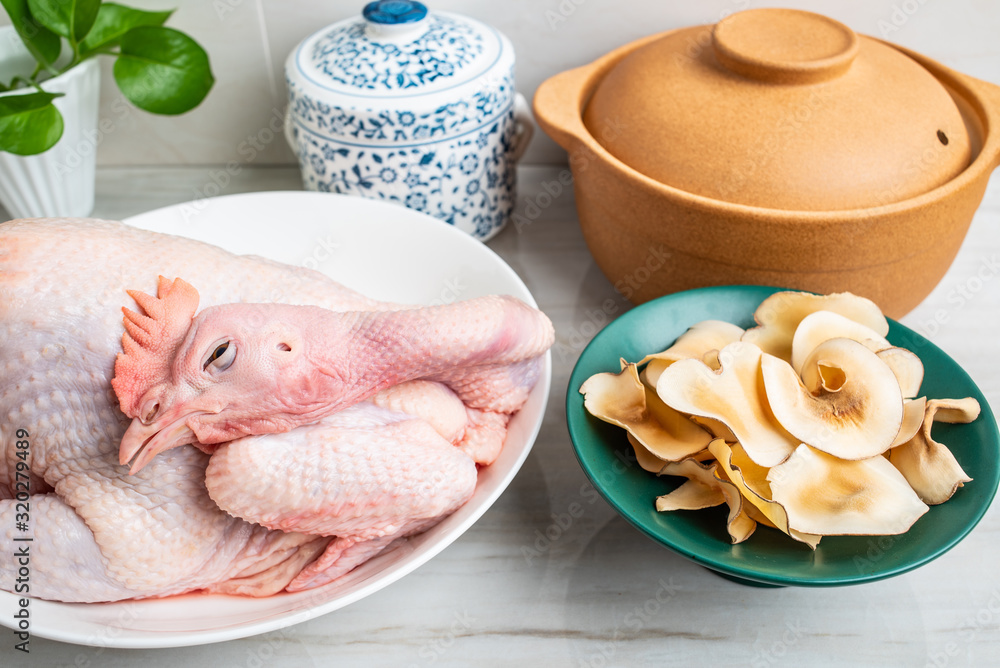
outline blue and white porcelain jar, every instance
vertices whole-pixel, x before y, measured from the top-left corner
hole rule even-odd
[[[306,189],[335,192],[391,201],[436,216],[483,241],[495,235],[510,218],[515,200],[515,165],[534,131],[527,103],[514,89],[514,52],[510,41],[497,30],[469,18],[445,12],[428,12],[423,4],[407,0],[382,0],[366,5],[362,17],[339,22],[308,37],[290,54],[285,67],[290,100],[285,133],[299,161]]]

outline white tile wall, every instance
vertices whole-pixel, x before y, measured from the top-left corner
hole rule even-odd
[[[208,49],[218,83],[201,107],[186,115],[172,118],[154,117],[122,104],[111,77],[111,61],[103,64],[102,117],[113,120],[113,131],[101,138],[98,155],[100,165],[279,164],[294,162],[284,140],[267,127],[283,111],[285,91],[282,72],[285,57],[301,39],[328,24],[359,14],[365,0],[125,0],[126,4],[149,9],[178,8],[169,24],[190,33]],[[748,7],[770,5],[796,7],[831,15],[861,33],[881,36],[922,53],[966,73],[1000,84],[1000,3],[995,0],[809,0],[766,2],[752,0],[552,0],[426,0],[431,8],[463,13],[495,26],[511,37],[518,57],[518,88],[530,98],[539,83],[552,74],[585,63],[615,47],[645,35],[682,26],[714,22],[727,13]],[[564,161],[564,153],[545,136],[537,135],[524,160],[532,164]]]

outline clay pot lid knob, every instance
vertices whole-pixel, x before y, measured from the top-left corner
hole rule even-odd
[[[744,11],[727,17],[715,25],[713,32],[713,47],[717,59],[726,69],[745,77],[772,83],[805,84],[833,79],[847,71],[858,52],[859,42],[856,34],[846,25],[826,17],[803,11],[771,8]]]

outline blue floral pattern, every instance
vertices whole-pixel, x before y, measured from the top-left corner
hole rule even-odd
[[[430,13],[407,29],[372,37],[364,21],[344,21],[317,33],[299,46],[286,72],[290,100],[288,127],[307,189],[357,195],[394,202],[442,219],[484,241],[498,231],[512,214],[515,195],[514,142],[521,136],[514,112],[514,58],[508,41],[497,31],[458,16]]]
[[[404,44],[371,41],[366,34],[364,20],[336,28],[316,42],[310,55],[313,65],[334,84],[366,91],[418,88],[455,75],[484,52],[484,36],[469,24],[439,14],[428,15],[426,30],[412,41]]]
[[[307,130],[327,137],[372,145],[406,144],[440,140],[446,137],[464,134],[482,125],[510,104],[514,94],[512,69],[491,84],[478,86],[473,95],[442,104],[428,111],[394,110],[383,109],[372,111],[346,108],[317,101],[301,91],[292,80],[287,80],[291,105],[290,112],[298,125]],[[487,140],[483,138],[477,148],[485,148]]]
[[[374,149],[347,145],[295,128],[294,132],[305,186],[311,190],[349,194],[395,202],[440,218],[484,240],[492,236],[502,227],[513,211],[515,187],[515,165],[511,157],[514,146],[516,125],[511,104],[495,119],[477,130],[450,140],[422,146]]]

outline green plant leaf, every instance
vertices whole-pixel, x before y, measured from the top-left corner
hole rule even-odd
[[[63,134],[63,118],[51,101],[62,95],[42,92],[20,95],[11,95],[0,97],[0,150],[19,155],[32,155],[44,152],[56,144]]]
[[[163,27],[137,27],[127,32],[120,40],[121,53],[114,64],[113,73],[116,81],[123,94],[136,106],[152,113],[172,115],[183,113],[197,106],[208,93],[214,82],[207,54],[193,39],[178,31]]]
[[[100,0],[27,0],[28,7],[37,21],[50,30],[59,35],[75,42],[82,41],[90,30],[94,23],[100,6]]]
[[[50,65],[54,63],[60,54],[62,44],[59,36],[41,25],[32,15],[28,6],[28,0],[0,0],[20,38],[36,61],[44,65]]]
[[[81,55],[85,55],[98,49],[116,46],[123,35],[133,28],[141,26],[161,26],[171,15],[173,11],[149,12],[140,10],[113,3],[102,3],[93,26],[81,45]]]

